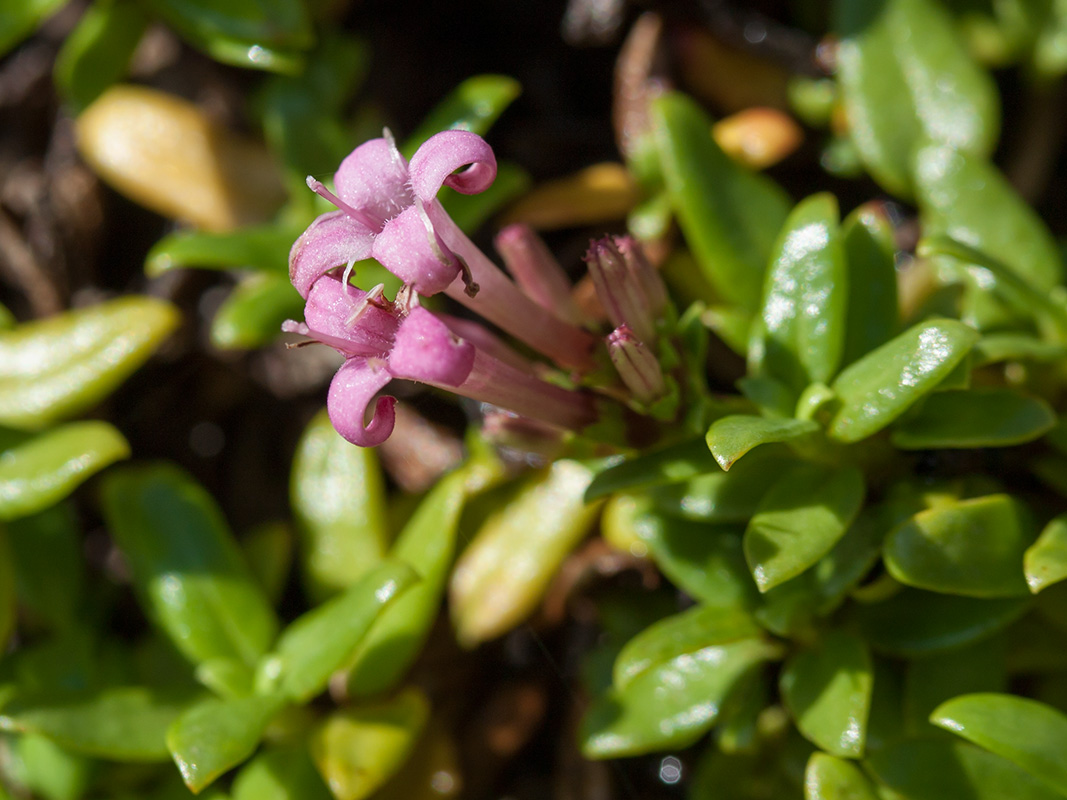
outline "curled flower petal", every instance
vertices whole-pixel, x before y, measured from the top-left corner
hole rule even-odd
[[[348,441],[362,447],[371,447],[379,445],[389,437],[395,424],[395,398],[388,396],[378,398],[370,424],[365,423],[365,414],[371,400],[392,378],[383,365],[376,367],[366,359],[349,359],[338,371],[331,383],[327,399],[328,414],[335,429]]]
[[[339,210],[320,215],[296,241],[291,249],[289,259],[289,274],[294,287],[306,298],[313,284],[324,274],[332,269],[370,256],[374,236],[362,225]]]
[[[416,196],[425,201],[433,199],[444,184],[464,194],[475,194],[486,190],[495,179],[497,170],[496,159],[491,147],[478,135],[468,131],[452,130],[436,134],[426,141],[412,157],[410,168],[410,182]],[[456,169],[470,165],[463,173],[454,174]]]
[[[347,356],[374,356],[385,359],[397,330],[398,322],[395,314],[372,304],[366,303],[366,293],[331,277],[325,277],[315,283],[308,295],[305,307],[305,319],[310,336],[332,347]]]
[[[375,239],[372,250],[373,256],[387,269],[406,283],[413,285],[418,293],[429,296],[436,294],[447,288],[460,274],[462,265],[436,232],[428,216],[417,205],[413,205],[390,221]]]
[[[471,372],[475,357],[475,349],[472,344],[456,338],[445,324],[426,309],[415,307],[399,326],[389,361],[389,370],[395,377],[455,387],[463,383]]]
[[[370,140],[359,146],[343,160],[335,175],[334,182],[339,196],[346,203],[381,220],[382,224],[396,216],[415,200],[409,182],[408,164],[391,140],[384,138]]]

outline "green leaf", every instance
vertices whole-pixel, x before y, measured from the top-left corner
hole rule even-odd
[[[741,538],[736,529],[698,523],[646,512],[638,514],[634,520],[634,532],[647,547],[657,566],[674,584],[699,601],[718,606],[732,606],[745,605],[754,598],[754,585],[744,560]]]
[[[779,186],[764,176],[749,172],[726,156],[710,136],[711,121],[692,99],[678,93],[669,93],[652,101],[651,110],[658,149],[667,189],[681,228],[700,268],[719,296],[749,313],[755,313],[760,303],[764,272],[776,239],[789,211],[790,202]]]
[[[264,590],[272,605],[276,605],[285,589],[292,565],[293,535],[289,525],[283,522],[268,522],[256,526],[241,537],[241,544],[244,556],[252,572]]]
[[[474,76],[463,81],[444,98],[405,141],[400,149],[403,155],[410,159],[421,144],[438,132],[453,129],[467,130],[484,136],[503,111],[521,94],[522,86],[514,79],[506,76],[488,74]]]
[[[288,72],[298,65],[283,51],[308,49],[314,44],[314,36],[305,5],[299,0],[233,0],[221,6],[209,0],[145,0],[146,6],[192,44],[218,60],[244,67]]]
[[[28,36],[45,20],[65,4],[65,0],[21,0],[17,2],[5,3],[4,15],[0,20],[0,57]]]
[[[804,437],[820,429],[815,422],[807,420],[785,419],[771,419],[749,415],[731,415],[720,419],[711,425],[706,436],[706,443],[717,463],[724,470],[730,470],[737,460],[754,448],[764,444],[778,442],[787,442]]]
[[[460,516],[466,497],[466,470],[462,470],[440,480],[421,503],[398,537],[389,555],[410,565],[422,579],[382,612],[360,644],[350,667],[348,682],[350,696],[361,697],[383,692],[397,683],[418,655],[439,613],[442,599],[455,552]]]
[[[106,89],[125,75],[131,58],[147,26],[148,20],[140,6],[131,0],[115,0],[108,3],[95,3],[89,7],[60,50],[53,73],[55,81],[62,95],[74,105],[76,111],[84,110]]]
[[[361,800],[371,795],[401,768],[408,759],[429,718],[430,708],[426,697],[418,689],[406,689],[395,697],[377,704],[347,708],[331,714],[311,737],[309,744],[312,757],[336,800]]]
[[[717,466],[704,441],[696,439],[670,445],[663,448],[642,453],[633,458],[612,465],[596,474],[586,491],[585,500],[590,502],[617,492],[679,482],[716,470]]]
[[[196,704],[184,711],[171,725],[166,733],[166,745],[186,784],[193,793],[198,793],[227,771],[246,759],[254,752],[268,725],[286,705],[282,697],[257,695],[248,697],[222,700],[212,698]]]
[[[648,494],[655,508],[664,513],[689,519],[720,523],[745,522],[753,515],[767,489],[797,462],[782,450],[771,447],[756,452],[732,466],[729,472],[724,472],[716,464],[711,467],[713,471],[682,483],[651,488]],[[705,455],[710,460],[707,446],[701,442]]]
[[[1067,346],[1055,343],[1045,342],[1031,335],[1010,333],[984,335],[978,342],[972,351],[975,368],[998,362],[1028,360],[1039,362],[1050,362],[1067,358]]]
[[[744,541],[745,556],[760,591],[764,592],[800,574],[828,553],[845,532],[861,507],[865,492],[862,473],[854,467],[832,468],[803,463],[792,469],[772,485],[762,499],[745,532]]]
[[[355,583],[341,594],[299,617],[282,632],[273,654],[260,665],[260,688],[268,692],[276,691],[297,702],[304,702],[323,691],[331,675],[344,666],[378,617],[390,603],[418,580],[416,573],[406,564],[389,559],[384,561],[367,572]]]
[[[6,647],[9,639],[14,629],[16,620],[16,575],[14,570],[6,532],[0,527],[0,647]],[[2,701],[2,694],[0,694],[0,701]]]
[[[1024,503],[1006,495],[999,494],[942,504],[919,513],[890,532],[885,545],[884,560],[889,573],[901,583],[936,592],[986,598],[1019,596],[1029,594],[1023,571],[1023,554],[1038,535],[1030,514]]]
[[[385,506],[385,488],[376,450],[352,445],[337,434],[323,409],[305,429],[294,456],[290,486],[290,501],[300,536],[300,548],[305,583],[313,599],[321,600],[350,586],[369,569],[381,560],[387,548],[389,535]]]
[[[861,769],[852,762],[817,751],[810,757],[804,777],[805,800],[879,800],[876,791]]]
[[[1041,218],[1015,191],[1000,172],[985,159],[946,147],[928,146],[916,154],[916,193],[925,237],[949,235],[1002,262],[1018,276],[1039,290],[1046,291],[1059,283],[1062,277],[1061,258],[1055,241]]]
[[[827,192],[804,199],[791,212],[775,244],[766,276],[760,317],[754,323],[748,351],[749,374],[768,375],[785,384],[796,395],[813,382],[826,383],[833,377],[840,363],[844,343],[848,288],[847,264],[839,230],[839,212],[836,198]]]
[[[879,431],[897,418],[921,397],[934,389],[967,354],[978,338],[977,332],[960,322],[944,319],[919,323],[847,367],[834,381],[832,388],[840,400],[841,406],[830,423],[829,435],[843,442],[857,442]]]
[[[579,734],[583,755],[593,759],[615,758],[686,747],[695,742],[713,725],[725,700],[738,681],[760,662],[777,656],[779,648],[760,639],[752,638],[720,645],[714,644],[683,653],[649,668],[632,679],[624,689],[612,691],[596,699],[583,720]]]
[[[813,647],[800,651],[787,662],[780,679],[782,696],[801,733],[812,742],[830,754],[850,758],[863,756],[873,680],[871,660],[863,640],[842,631],[833,631]]]
[[[272,224],[261,226],[252,226],[224,232],[181,230],[163,237],[151,249],[146,257],[144,267],[147,275],[154,277],[176,268],[245,269],[251,268],[288,278],[288,252],[302,230]]]
[[[253,666],[274,638],[278,623],[264,592],[251,574],[215,502],[203,488],[177,467],[166,464],[132,466],[108,475],[103,488],[104,513],[110,532],[125,555],[147,613],[185,656],[195,663],[217,658],[233,658]]]
[[[914,413],[901,420],[892,433],[891,440],[900,449],[942,449],[1010,446],[1036,440],[1055,426],[1057,417],[1051,407],[1041,399],[1023,396],[1011,389],[981,389],[937,392],[927,397]]]
[[[332,800],[333,796],[319,774],[305,746],[299,746],[263,751],[242,768],[233,782],[232,795],[233,800]]]
[[[1036,594],[1051,585],[1067,578],[1067,514],[1055,518],[1047,524],[1036,541],[1026,550],[1023,561],[1026,580],[1031,592]]]
[[[25,791],[33,792],[32,797],[40,797],[46,800],[79,800],[86,795],[93,777],[95,763],[89,758],[66,750],[47,737],[31,733],[13,737],[7,743],[9,748],[8,765],[5,770],[7,779]],[[0,787],[0,799],[11,800],[11,796]]]
[[[966,743],[930,738],[916,738],[899,741],[873,754],[867,762],[869,769],[882,784],[908,800],[943,800],[959,798],[970,800],[1053,800],[1062,796],[1004,759]]]
[[[867,204],[856,209],[842,223],[842,237],[848,272],[848,290],[845,338],[841,363],[848,365],[885,343],[898,333],[900,325],[895,264],[895,239],[892,224],[884,212],[876,204]]]
[[[996,143],[999,124],[998,96],[992,80],[968,56],[956,34],[952,19],[938,3],[925,0],[873,0],[864,3],[836,0],[832,29],[841,37],[836,52],[837,74],[850,137],[871,175],[890,192],[906,198],[912,190],[912,156],[917,147],[929,140],[983,156],[990,155]]]
[[[94,306],[67,312],[47,319],[22,324],[12,330],[0,332],[0,424],[22,429],[36,430],[78,414],[96,405],[142,364],[179,323],[178,311],[168,303],[150,297],[124,297]]]
[[[261,273],[241,281],[218,309],[211,325],[211,343],[220,349],[253,349],[273,341],[281,332],[281,325],[285,320],[301,317],[304,307],[304,300],[286,278]]]
[[[973,643],[989,636],[1005,627],[1024,613],[1030,604],[1023,598],[979,599],[926,592],[914,589],[904,589],[883,602],[860,606],[858,618],[865,636],[873,648],[895,655],[918,656],[943,651]]]
[[[928,736],[932,731],[929,720],[931,713],[943,702],[958,695],[976,692],[1002,691],[1006,688],[1008,679],[1005,666],[1006,636],[998,635],[992,639],[978,642],[969,646],[912,660],[907,664],[903,705],[905,724],[911,733]]]
[[[142,687],[118,687],[104,690],[91,696],[74,698],[50,697],[18,697],[5,705],[0,713],[0,729],[43,734],[62,746],[76,752],[96,757],[122,761],[165,761],[168,757],[165,735],[169,725],[176,719],[185,703],[177,699],[161,697]]]
[[[28,620],[41,620],[54,629],[66,630],[74,627],[84,607],[85,570],[81,534],[70,504],[62,504],[6,524],[10,549],[10,564],[14,569],[19,602]]]
[[[719,645],[760,636],[760,629],[747,613],[736,607],[701,605],[657,622],[637,635],[624,646],[614,662],[613,682],[616,689],[624,689],[642,674],[655,667],[690,652],[695,652],[711,645]]]
[[[978,693],[959,696],[944,703],[931,714],[931,722],[1012,762],[1062,795],[1067,795],[1067,768],[1063,756],[1067,749],[1067,715],[1040,702],[1006,694]]]
[[[0,448],[0,520],[10,520],[38,512],[60,501],[91,476],[111,464],[130,455],[129,445],[123,436],[112,426],[105,422],[88,421],[69,423],[37,435],[10,449]]]
[[[599,504],[586,505],[583,496],[593,477],[589,468],[577,461],[561,460],[528,479],[509,502],[498,509],[479,529],[453,569],[450,588],[450,607],[458,641],[468,646],[502,634],[527,617],[540,601],[564,559],[587,534],[599,512]]]

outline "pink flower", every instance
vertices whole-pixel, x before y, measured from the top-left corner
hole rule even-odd
[[[317,279],[308,294],[305,310],[306,323],[285,322],[283,330],[306,335],[339,351],[346,359],[329,386],[327,405],[333,427],[348,441],[361,446],[378,446],[391,434],[395,421],[395,397],[379,397],[370,422],[365,420],[372,398],[394,378],[418,381],[521,414],[559,428],[579,430],[597,419],[593,399],[583,393],[569,391],[539,380],[520,364],[508,364],[490,353],[506,353],[503,344],[493,345],[491,334],[466,321],[460,328],[487,346],[484,351],[468,341],[458,338],[439,317],[415,304],[417,298],[407,289],[394,303],[383,298],[379,290],[366,293],[330,275]]]
[[[560,364],[582,370],[592,368],[593,337],[532,300],[468,239],[435,198],[443,185],[468,194],[484,191],[496,177],[496,160],[491,148],[482,138],[470,132],[456,130],[439,133],[427,140],[407,163],[389,136],[361,144],[343,161],[335,176],[336,196],[310,176],[307,184],[340,209],[318,217],[295,243],[290,254],[290,278],[305,298],[320,275],[371,256],[421,294],[432,295],[443,291],[494,324]]]

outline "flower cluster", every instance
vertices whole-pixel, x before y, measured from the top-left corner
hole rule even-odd
[[[283,328],[326,344],[346,356],[328,391],[328,410],[334,426],[347,440],[364,447],[380,444],[393,432],[395,398],[379,397],[367,421],[371,401],[394,378],[427,383],[560,429],[580,430],[597,420],[597,400],[587,391],[566,389],[541,379],[542,371],[478,323],[436,314],[420,306],[419,298],[443,292],[579,379],[596,368],[596,337],[584,328],[565,272],[538,237],[524,225],[503,230],[495,241],[513,278],[502,272],[457,226],[436,197],[443,185],[468,194],[484,191],[496,177],[496,161],[490,146],[476,134],[457,130],[438,133],[423,144],[408,163],[389,134],[360,145],[343,161],[334,177],[335,194],[310,176],[307,185],[338,208],[317,218],[294,244],[290,254],[290,280],[306,300],[305,323],[287,322]],[[635,398],[646,404],[664,391],[663,373],[649,346],[655,342],[656,318],[667,301],[662,282],[631,239],[605,240],[594,244],[588,258],[593,281],[616,329],[607,339],[609,357]],[[353,264],[371,256],[405,282],[395,301],[387,300],[380,286],[365,292],[349,284]]]

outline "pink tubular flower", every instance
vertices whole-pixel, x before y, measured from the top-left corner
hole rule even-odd
[[[399,297],[395,303],[382,298],[380,290],[366,293],[328,275],[315,281],[308,294],[305,310],[306,323],[285,322],[283,330],[306,335],[339,351],[347,358],[330,385],[327,401],[329,416],[336,430],[349,441],[362,447],[380,445],[392,432],[395,420],[395,397],[379,397],[370,423],[364,420],[372,398],[393,378],[418,381],[509,410],[561,428],[577,430],[593,422],[597,415],[590,397],[545,383],[527,372],[499,360],[452,333],[446,324],[432,313]]]
[[[594,339],[579,327],[565,322],[526,296],[455,224],[435,197],[445,184],[466,195],[484,191],[496,177],[496,160],[491,148],[482,138],[468,131],[451,130],[436,134],[422,145],[408,164],[390,137],[371,140],[357,147],[341,164],[335,176],[336,196],[311,177],[308,186],[339,208],[317,218],[293,246],[290,255],[290,279],[305,298],[319,277],[333,269],[371,256],[421,294],[432,295],[442,291],[533,348],[564,365],[578,369],[590,369]]]

